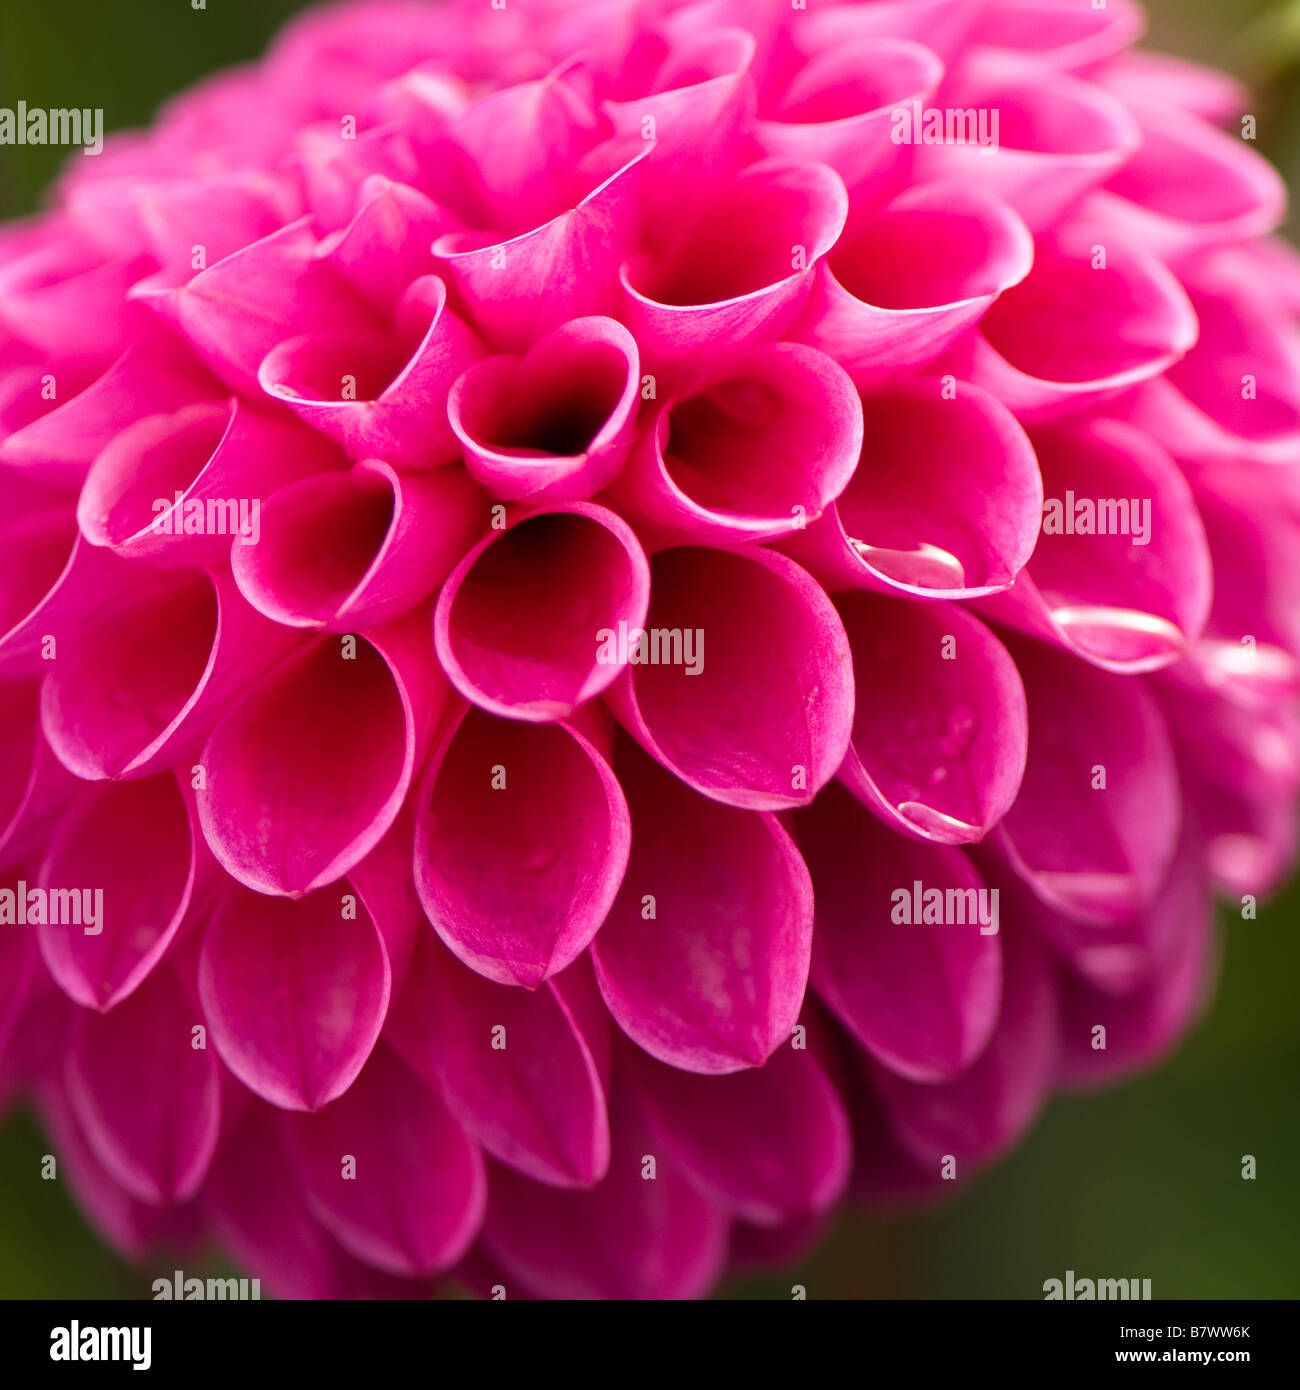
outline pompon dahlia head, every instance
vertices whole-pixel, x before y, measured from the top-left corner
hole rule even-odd
[[[521,1296],[693,1297],[752,1260],[792,1258],[843,1200],[906,1201],[944,1192],[1016,1143],[1053,1087],[1097,1084],[1153,1063],[1192,1022],[1213,978],[1212,894],[1267,894],[1292,862],[1300,768],[1300,269],[1270,233],[1284,210],[1281,182],[1236,131],[1244,99],[1216,74],[1129,51],[1142,19],[1129,0],[695,0],[468,0],[446,5],[366,3],[307,14],[257,64],[210,79],[93,159],[74,157],[48,212],[0,231],[2,995],[5,1094],[30,1099],[89,1218],[133,1258],[211,1238],[280,1296],[418,1295],[441,1272]]]

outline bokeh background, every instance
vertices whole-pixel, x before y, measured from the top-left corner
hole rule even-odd
[[[1163,1069],[1103,1094],[1057,1098],[1019,1151],[940,1208],[888,1217],[849,1215],[797,1270],[734,1284],[722,1296],[790,1297],[790,1285],[801,1282],[813,1298],[1041,1298],[1043,1281],[1072,1269],[1081,1276],[1150,1278],[1155,1298],[1300,1298],[1300,1006],[1299,885],[1248,923],[1224,914],[1224,968],[1216,1000],[1200,1025]],[[212,0],[199,12],[186,0],[0,0],[0,106],[103,107],[106,130],[144,124],[161,101],[213,69],[257,56],[280,23],[304,5],[301,0]],[[45,1142],[29,1117],[19,1112],[0,1125],[0,1298],[148,1298],[152,1272],[131,1270],[83,1224],[63,1185],[39,1179]],[[1232,69],[1258,96],[1259,147],[1282,168],[1300,205],[1300,0],[1148,0],[1150,47]],[[36,208],[65,152],[0,146],[0,219]],[[1259,1176],[1242,1180],[1241,1155],[1255,1154]]]

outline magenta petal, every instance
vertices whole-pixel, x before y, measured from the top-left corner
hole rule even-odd
[[[380,1271],[350,1255],[327,1234],[307,1204],[293,1162],[285,1148],[277,1112],[267,1105],[252,1104],[223,1138],[204,1189],[203,1201],[224,1243],[244,1270],[261,1279],[269,1292],[282,1299],[390,1298],[417,1296],[421,1287]]]
[[[524,357],[499,356],[470,368],[451,388],[447,412],[472,476],[494,496],[508,499],[569,501],[587,498],[601,490],[621,467],[634,430],[641,389],[637,344],[627,330],[613,318],[592,317],[572,320],[540,338]]]
[[[961,850],[902,838],[891,833],[839,789],[830,789],[796,819],[799,840],[813,878],[816,910],[812,978],[818,993],[864,1048],[889,1069],[918,1082],[945,1082],[964,1071],[986,1046],[997,1021],[1002,981],[999,908]],[[937,892],[953,905],[940,911],[941,921],[927,920],[926,892]]]
[[[438,669],[427,639],[427,610],[421,609],[402,622],[361,636],[319,638],[291,657],[217,727],[200,755],[208,785],[198,796],[200,823],[211,850],[229,874],[256,891],[297,897],[338,878],[364,858],[392,825],[429,747],[436,719],[450,693]]]
[[[462,561],[444,585],[435,610],[434,637],[439,660],[454,686],[481,708],[506,717],[541,722],[569,717],[579,705],[604,691],[618,676],[626,657],[618,651],[618,631],[636,632],[646,620],[651,573],[639,541],[627,523],[606,508],[587,503],[557,504],[519,515],[502,531],[491,531]]]
[[[1138,247],[1104,237],[1104,266],[1097,259],[1102,233],[1073,225],[1055,239],[1039,238],[1034,267],[1019,285],[1003,294],[984,317],[978,332],[954,349],[945,366],[995,393],[1021,420],[1038,423],[1108,401],[1172,368],[1198,340],[1197,314],[1180,282],[1157,259]]]
[[[1058,1056],[1059,1004],[1051,963],[1029,932],[1008,930],[1004,944],[1004,984],[1000,1016],[991,1040],[976,1062],[956,1080],[934,1084],[918,1084],[877,1065],[872,1067],[872,1079],[888,1117],[893,1136],[914,1159],[936,1175],[948,1155],[955,1159],[958,1177],[1002,1153],[1023,1135],[1044,1101],[1055,1076]]]
[[[153,575],[153,584],[115,610],[111,622],[89,628],[74,641],[66,641],[41,690],[41,722],[54,753],[81,778],[138,777],[182,762],[198,750],[216,723],[263,673],[288,652],[293,637],[249,609],[235,589],[228,573],[183,572]],[[172,635],[166,644],[156,640],[160,624]]]
[[[342,280],[316,254],[317,244],[307,219],[301,219],[209,266],[179,288],[144,281],[135,288],[136,296],[184,336],[208,367],[233,389],[257,395],[257,369],[272,347],[290,337],[312,331],[350,329],[361,333],[372,327],[370,314]]]
[[[176,1249],[179,1236],[192,1235],[195,1212],[192,1207],[161,1207],[140,1200],[115,1177],[93,1150],[65,1095],[56,1086],[45,1086],[39,1098],[39,1113],[43,1127],[48,1131],[52,1149],[75,1201],[95,1226],[125,1257],[141,1261],[156,1253],[161,1246]]]
[[[43,475],[81,484],[88,466],[122,431],[139,420],[142,414],[169,414],[198,403],[220,404],[221,394],[218,384],[183,353],[177,352],[174,340],[164,341],[161,329],[154,339],[144,334],[116,363],[90,386],[31,423],[0,440],[0,462],[39,467]]]
[[[955,56],[964,47],[976,19],[983,17],[965,0],[857,0],[857,2],[812,7],[800,15],[792,30],[801,51],[812,56],[866,36],[909,39],[923,43],[945,59]]]
[[[622,509],[671,533],[721,544],[769,539],[792,532],[815,520],[849,482],[862,448],[862,405],[847,374],[825,354],[794,343],[763,344],[734,354],[691,380],[690,390],[664,402],[651,424],[643,428],[627,467],[613,483],[610,495]]]
[[[1237,242],[1273,231],[1285,216],[1287,189],[1279,173],[1240,137],[1220,130],[1183,110],[1175,111],[1151,98],[1127,103],[1142,128],[1142,145],[1129,162],[1112,178],[1093,206],[1097,217],[1166,260],[1212,244]]]
[[[717,348],[776,338],[792,322],[807,296],[816,264],[830,250],[843,230],[848,210],[847,193],[839,176],[826,165],[769,160],[751,165],[714,192],[660,254],[634,257],[623,269],[624,317],[650,365],[668,365]]]
[[[221,1107],[217,1060],[214,1051],[194,1045],[194,1029],[204,1022],[175,971],[163,966],[108,1014],[80,1010],[75,1014],[67,1063],[67,1083],[72,1106],[95,1154],[114,1179],[141,1201],[158,1204],[180,1201],[192,1196],[202,1183],[217,1144]]]
[[[20,863],[28,856],[37,857],[43,852],[56,819],[62,815],[78,785],[49,747],[39,725],[39,684],[32,679],[6,681],[0,685],[0,867]]]
[[[726,1073],[762,1064],[789,1037],[805,993],[812,931],[812,892],[807,871],[791,839],[774,816],[721,806],[693,792],[625,743],[617,763],[633,820],[632,856],[618,897],[591,950],[601,992],[616,1021],[637,1044],[667,1064],[706,1074]]]
[[[680,1163],[701,1190],[739,1218],[769,1228],[799,1216],[822,1212],[838,1200],[848,1180],[851,1162],[850,1123],[833,1085],[809,1051],[779,1047],[766,1064],[722,1077],[705,1077],[663,1065],[639,1054],[632,1054],[632,1074],[650,1124],[675,1162]]]
[[[356,1257],[390,1274],[416,1276],[447,1268],[465,1253],[479,1228],[487,1198],[482,1156],[436,1095],[391,1049],[381,1043],[356,1081],[337,1101],[315,1114],[284,1117],[286,1143],[314,1214],[334,1237]]]
[[[613,1100],[613,1149],[609,1175],[589,1193],[548,1189],[505,1169],[493,1170],[491,1201],[484,1229],[484,1245],[510,1279],[518,1279],[527,1289],[554,1299],[690,1299],[699,1297],[715,1282],[725,1262],[728,1221],[719,1208],[698,1194],[679,1166],[658,1153],[644,1122],[620,1087]],[[655,1177],[645,1178],[645,1156],[656,1157]]]
[[[980,841],[1013,804],[1020,786],[1027,750],[1027,721],[1024,688],[1009,653],[985,626],[957,605],[902,602],[860,592],[838,595],[837,606],[848,635],[854,664],[856,708],[851,746],[839,771],[840,780],[887,825],[906,834],[947,844]]]
[[[944,73],[943,63],[926,46],[903,39],[874,38],[836,45],[818,54],[795,76],[777,104],[760,104],[761,115],[753,135],[763,155],[824,163],[838,172],[857,204],[888,194],[909,172],[912,147],[894,140],[895,111],[932,97]]]
[[[607,697],[622,723],[652,756],[699,792],[729,805],[775,811],[808,803],[836,772],[847,748],[852,724],[853,672],[843,627],[827,595],[805,571],[783,556],[762,548],[728,551],[691,546],[660,551],[654,558],[646,653],[633,661]],[[680,652],[656,635],[681,632]]]
[[[228,403],[191,405],[173,414],[145,417],[121,432],[98,456],[87,474],[77,506],[77,517],[83,536],[93,545],[110,548],[125,559],[180,566],[226,563],[233,544],[252,545],[257,538],[262,497],[283,484],[337,464],[335,453],[304,428],[232,398]]]
[[[499,350],[522,353],[543,333],[577,317],[607,314],[617,305],[619,267],[631,246],[639,204],[637,182],[640,166],[653,147],[650,142],[637,142],[641,147],[571,209],[518,236],[502,241],[492,232],[450,233],[435,240],[434,253],[454,282],[477,327]]]
[[[572,1009],[551,980],[535,991],[494,984],[462,966],[427,932],[421,932],[409,977],[388,1021],[386,1036],[422,1077],[439,1088],[453,1113],[484,1148],[522,1174],[553,1187],[589,1186],[602,1179],[608,1167],[610,1138],[602,1083],[594,1056],[575,1023]]]
[[[1025,279],[1033,262],[1034,241],[1018,216],[997,198],[951,182],[908,189],[882,211],[856,223],[820,264],[811,294],[790,334],[830,354],[863,386],[915,369],[936,357],[984,315],[997,297]]]
[[[1003,54],[987,52],[969,60],[945,91],[946,108],[998,112],[997,144],[959,143],[925,144],[917,151],[918,178],[977,182],[1009,203],[1035,233],[1053,224],[1087,191],[1106,182],[1134,153],[1142,141],[1138,126],[1126,107],[1098,86]]]
[[[168,773],[139,781],[86,788],[70,807],[53,836],[40,870],[39,885],[50,892],[71,891],[84,901],[87,892],[102,893],[102,911],[96,923],[44,924],[36,928],[41,952],[53,978],[77,1004],[104,1012],[117,1006],[147,978],[174,939],[190,902],[196,875],[196,830],[191,823],[190,812],[173,776]]]
[[[303,422],[340,445],[351,458],[378,457],[404,468],[419,469],[446,463],[456,456],[456,444],[442,404],[451,385],[485,350],[475,334],[446,305],[446,286],[438,276],[430,275],[412,284],[399,308],[397,334],[347,332],[330,329],[282,341],[268,353],[258,368],[258,382],[267,395],[289,407]]]
[[[1144,930],[1163,944],[1158,967],[1137,990],[1121,994],[1099,988],[1089,980],[1072,977],[1062,981],[1061,1080],[1070,1086],[1093,1086],[1113,1081],[1154,1064],[1168,1052],[1207,1003],[1216,970],[1218,953],[1212,899],[1201,858],[1205,850],[1193,837],[1187,837],[1162,892],[1147,914]]]
[[[290,484],[270,495],[261,513],[262,534],[257,545],[232,547],[233,575],[248,603],[281,625],[343,631],[367,630],[402,617],[436,590],[482,529],[486,505],[477,489],[456,469],[403,475],[386,462],[370,459],[354,464],[350,471],[321,473]]]
[[[980,45],[1029,55],[1040,66],[1059,72],[1091,71],[1141,39],[1145,26],[1143,11],[1130,0],[1109,0],[1100,8],[1077,4],[1077,0],[997,0],[980,15]]]
[[[1009,588],[1033,552],[1042,522],[1042,487],[1034,451],[1022,427],[994,396],[961,382],[949,397],[939,379],[919,379],[866,398],[864,454],[855,475],[828,515],[805,531],[782,540],[780,548],[798,559],[829,588],[867,588],[934,598],[968,598]]]
[[[1120,921],[1154,901],[1175,850],[1181,816],[1179,781],[1167,729],[1152,696],[1139,682],[1096,669],[1061,651],[1035,643],[1018,641],[1009,645],[1025,684],[1029,713],[1029,756],[1020,795],[998,829],[996,841],[1034,892],[1052,907],[1090,921]]]
[[[469,967],[495,982],[534,988],[575,960],[604,921],[625,872],[630,834],[624,796],[610,766],[588,739],[569,725],[536,725],[500,720],[472,708],[445,730],[419,793],[414,866],[416,886],[426,913],[447,946]]]
[[[1036,636],[1055,641],[1090,662],[1121,673],[1149,671],[1177,660],[1201,634],[1210,611],[1212,580],[1211,557],[1193,494],[1173,460],[1148,437],[1117,421],[1095,420],[1034,435],[1045,495],[1045,527],[1026,573],[1011,591],[985,600],[980,610]],[[1109,500],[1119,501],[1124,511],[1102,512]]]
[[[383,921],[354,876],[295,901],[256,894],[230,883],[214,910],[204,934],[199,970],[199,987],[214,1042],[224,1062],[252,1090],[277,1107],[294,1110],[316,1110],[341,1095],[355,1081],[377,1041],[389,1004],[394,975],[386,933],[406,931],[402,923]]]

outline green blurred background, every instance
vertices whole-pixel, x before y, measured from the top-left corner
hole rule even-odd
[[[1021,1149],[943,1208],[896,1218],[848,1217],[797,1272],[736,1285],[733,1295],[789,1297],[792,1282],[806,1284],[809,1297],[1040,1298],[1043,1281],[1073,1268],[1080,1276],[1150,1277],[1155,1298],[1295,1298],[1300,1296],[1300,1130],[1296,1105],[1300,1070],[1300,938],[1300,891],[1294,889],[1250,922],[1227,919],[1225,967],[1216,1002],[1200,1026],[1166,1067],[1128,1086],[1090,1096],[1057,1098]],[[295,0],[211,0],[197,13],[188,0],[0,0],[0,106],[103,107],[107,130],[146,123],[160,101],[217,67],[255,57],[284,18],[305,6]],[[130,1270],[88,1231],[60,1185],[38,1179],[45,1142],[28,1118],[19,1114],[0,1131],[0,1298],[148,1296],[150,1273]],[[1258,92],[1259,144],[1300,190],[1300,1],[1279,5],[1246,0],[1150,0],[1150,47],[1231,67]],[[0,146],[0,219],[31,210],[58,167],[62,151]],[[1241,1155],[1257,1158],[1257,1179],[1240,1178]]]

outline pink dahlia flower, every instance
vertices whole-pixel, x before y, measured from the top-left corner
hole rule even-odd
[[[1016,1143],[1053,1087],[1091,1085],[1152,1064],[1191,1023],[1213,979],[1212,897],[1267,894],[1292,862],[1300,771],[1300,267],[1276,240],[1283,187],[1237,128],[1243,98],[1216,74],[1130,51],[1142,18],[1129,0],[691,0],[465,0],[447,5],[372,2],[309,13],[259,63],[213,78],[68,171],[46,213],[0,230],[0,1012],[4,1093],[34,1102],[89,1218],[132,1257],[215,1235],[238,1264],[286,1297],[419,1293],[440,1272],[517,1296],[699,1296],[737,1263],[790,1256],[849,1198],[892,1202],[943,1192]]]

